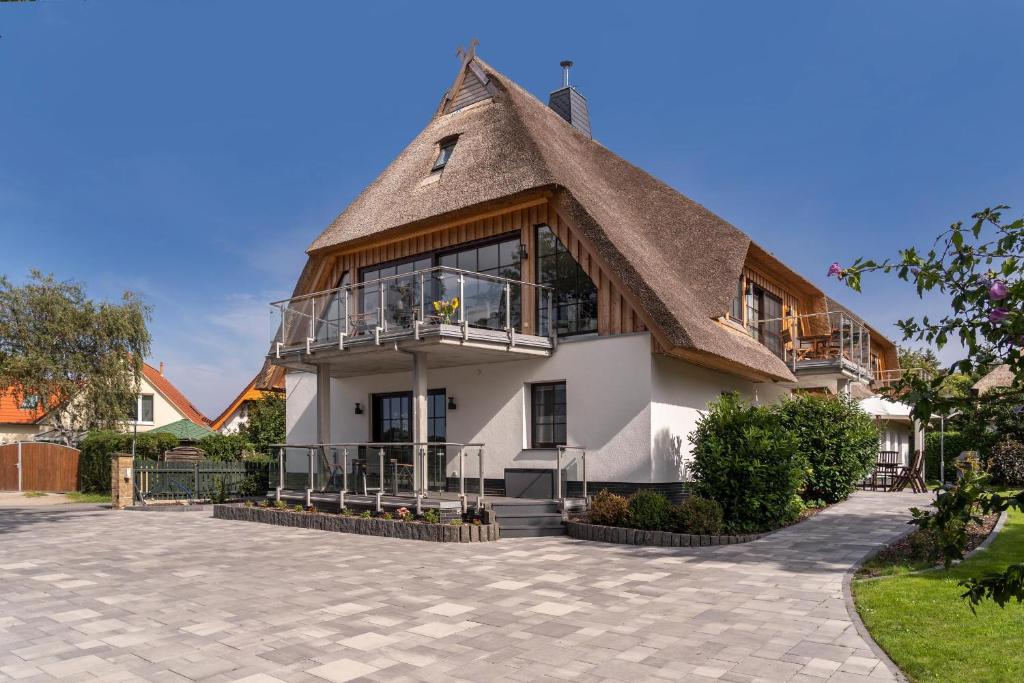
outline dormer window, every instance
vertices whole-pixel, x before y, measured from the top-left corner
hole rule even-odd
[[[439,142],[439,150],[438,155],[431,170],[432,173],[440,171],[445,167],[452,155],[457,142],[457,137],[450,137]]]

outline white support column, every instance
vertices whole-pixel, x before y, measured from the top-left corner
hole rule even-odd
[[[413,380],[412,395],[413,441],[417,443],[425,443],[428,439],[428,409],[427,405],[428,393],[427,370],[426,355],[420,351],[413,354]],[[427,473],[422,471],[422,464],[427,459],[419,457],[421,446],[415,446],[413,456],[415,465],[416,475],[414,484],[422,491],[427,488]]]
[[[331,386],[329,373],[327,367],[323,365],[317,365],[317,395],[316,399],[317,413],[317,442],[321,444],[331,443]]]

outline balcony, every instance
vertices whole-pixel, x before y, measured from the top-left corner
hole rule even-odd
[[[749,333],[789,365],[802,388],[831,387],[838,381],[873,382],[877,367],[875,358],[872,354],[870,333],[866,326],[844,312],[833,312],[792,316],[754,321],[748,325]]]
[[[555,329],[546,322],[552,318],[554,294],[550,287],[442,266],[367,281],[271,303],[280,320],[271,355],[273,363],[296,369],[308,369],[311,365],[331,363],[333,376],[404,370],[408,363],[396,350],[428,352],[431,368],[551,354],[556,344]]]

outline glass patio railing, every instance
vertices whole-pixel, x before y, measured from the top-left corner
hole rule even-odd
[[[550,287],[447,267],[435,267],[278,301],[271,304],[279,312],[280,322],[275,344],[279,353],[294,350],[331,346],[343,348],[346,343],[428,333],[444,326],[457,326],[465,330],[476,329],[498,331],[508,334],[523,334],[523,311],[528,306],[551,311],[554,304],[553,291]]]

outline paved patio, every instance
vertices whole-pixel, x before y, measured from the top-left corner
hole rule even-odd
[[[841,590],[844,572],[871,548],[906,529],[907,506],[927,504],[927,495],[864,493],[806,522],[747,545],[694,549],[611,546],[561,538],[504,540],[495,544],[443,545],[214,520],[205,513],[150,513],[61,508],[0,511],[0,680],[300,681],[534,681],[579,680],[873,681],[893,679],[850,622]]]

